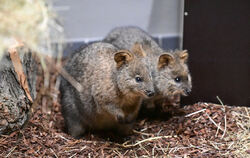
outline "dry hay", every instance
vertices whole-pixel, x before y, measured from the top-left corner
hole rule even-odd
[[[54,74],[50,79],[49,85],[47,90],[40,90],[40,94],[38,94],[38,101],[34,109],[34,113],[24,129],[14,132],[10,136],[0,136],[0,157],[109,157],[195,157],[249,157],[250,139],[250,116],[249,114],[250,108],[244,107],[237,107],[208,103],[199,103],[179,109],[185,113],[181,115],[175,114],[164,119],[154,118],[155,119],[142,118],[138,119],[134,128],[134,134],[125,138],[116,137],[115,135],[106,135],[106,133],[98,134],[89,133],[80,139],[75,139],[65,133],[63,129],[63,119],[60,110],[60,105],[57,97],[59,93],[58,88],[58,74]],[[51,73],[56,72],[52,68]],[[169,114],[165,113],[166,117]]]
[[[236,132],[229,132],[228,137],[224,139],[231,141],[230,145],[230,149],[234,151],[232,152],[236,155],[238,155],[241,157],[249,157],[250,155],[250,114],[249,116],[250,108],[245,107],[245,108],[236,107],[237,110],[232,112],[232,115],[236,122],[236,124],[239,130]]]
[[[7,49],[14,44],[15,44],[16,40],[24,42],[26,46],[36,52],[50,54],[52,53],[51,42],[57,39],[57,41],[63,39],[62,32],[63,34],[63,28],[56,23],[55,14],[51,10],[51,6],[48,1],[42,0],[0,0],[0,20],[1,18],[0,27],[0,58]]]

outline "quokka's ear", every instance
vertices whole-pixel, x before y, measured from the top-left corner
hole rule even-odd
[[[132,61],[134,57],[133,57],[132,53],[127,50],[122,50],[118,51],[116,54],[115,52],[114,59],[117,64],[117,68],[118,68],[127,63],[131,61],[131,59]]]
[[[143,48],[141,44],[136,42],[133,46],[131,50],[132,50],[133,53],[139,56],[144,57],[146,56],[146,54],[144,50],[143,49]]]
[[[180,52],[179,57],[181,61],[186,62],[187,62],[188,58],[189,55],[187,50],[184,50]]]
[[[165,53],[166,54],[162,54],[159,58],[158,64],[158,68],[160,69],[173,64],[174,62],[174,58],[171,54]]]

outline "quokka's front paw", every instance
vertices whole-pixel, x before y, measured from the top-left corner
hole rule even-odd
[[[122,113],[116,113],[115,116],[116,121],[119,123],[120,123],[124,122],[125,118],[125,115]]]
[[[126,120],[125,116],[118,115],[117,118],[117,122],[122,124],[126,123],[127,120]]]
[[[117,117],[117,122],[123,124],[129,124],[133,122],[133,119],[132,118],[119,115]]]
[[[119,123],[124,124],[130,124],[134,122],[134,119],[127,118],[123,118],[125,119],[119,120]]]

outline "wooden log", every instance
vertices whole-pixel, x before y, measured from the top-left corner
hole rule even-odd
[[[28,90],[25,89],[20,80],[20,76],[17,72],[17,67],[14,67],[9,53],[6,53],[0,61],[0,135],[4,134],[8,134],[12,132],[21,128],[25,123],[28,119],[31,108],[32,102],[36,96],[36,82],[38,66],[33,53],[29,49],[22,47],[16,49],[18,53],[17,53],[21,62],[20,66],[22,71],[25,75],[27,84],[28,86]]]

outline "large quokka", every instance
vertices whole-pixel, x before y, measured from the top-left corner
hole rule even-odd
[[[130,49],[134,43],[141,43],[143,48],[144,48],[145,52],[150,59],[152,68],[154,76],[153,77],[156,94],[154,98],[145,100],[143,104],[148,108],[155,108],[156,104],[164,106],[165,99],[166,99],[172,103],[170,104],[179,105],[179,99],[181,95],[187,95],[191,90],[192,86],[191,82],[191,78],[187,64],[188,56],[187,51],[181,51],[165,52],[160,47],[153,39],[153,38],[140,28],[131,26],[125,27],[119,27],[112,30],[106,37],[103,41],[110,43],[121,49]]]
[[[137,115],[143,98],[147,98],[154,95],[154,89],[152,77],[149,65],[144,53],[140,45],[136,44],[132,50],[133,53],[127,50],[119,50],[111,44],[99,42],[90,45],[74,55],[66,64],[65,68],[68,73],[81,84],[84,89],[80,92],[73,88],[69,82],[62,78],[62,81],[60,86],[61,96],[62,112],[65,122],[65,124],[69,134],[75,137],[80,137],[88,130],[116,130],[123,135],[129,134],[131,131],[131,126]]]

